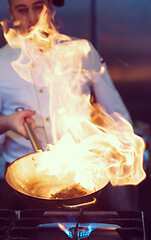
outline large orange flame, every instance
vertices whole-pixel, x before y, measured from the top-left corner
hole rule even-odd
[[[48,129],[52,135],[52,144],[49,145],[50,150],[43,153],[43,159],[36,159],[37,165],[37,171],[45,171],[51,175],[56,175],[61,179],[68,175],[67,181],[72,183],[79,183],[88,190],[96,190],[101,188],[106,185],[109,181],[114,185],[137,184],[145,178],[145,173],[143,169],[143,156],[145,145],[143,139],[135,134],[130,123],[119,114],[115,112],[112,116],[107,114],[103,108],[97,104],[90,104],[90,94],[83,94],[83,87],[96,76],[100,77],[104,72],[103,66],[98,72],[85,70],[82,65],[82,59],[86,58],[91,50],[90,45],[87,40],[73,40],[67,36],[58,33],[50,21],[49,23],[46,9],[45,8],[36,26],[27,34],[22,35],[13,29],[10,29],[5,35],[6,39],[12,47],[17,47],[21,48],[21,54],[18,60],[12,63],[14,68],[23,79],[33,82],[36,78],[36,84],[40,86],[44,86],[48,89],[50,96],[49,110],[52,129]]]

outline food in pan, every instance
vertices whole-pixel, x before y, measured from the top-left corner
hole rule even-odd
[[[50,199],[55,199],[55,200],[59,199],[57,200],[62,199],[68,199],[81,197],[88,194],[88,191],[83,187],[79,184],[75,184],[69,187],[67,187],[54,194],[51,194]]]

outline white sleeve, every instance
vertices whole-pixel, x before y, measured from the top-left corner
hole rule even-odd
[[[94,74],[94,78],[91,84],[92,92],[94,96],[96,102],[100,104],[105,109],[108,114],[111,114],[115,112],[119,113],[126,119],[131,123],[132,121],[128,111],[120,95],[116,89],[110,76],[108,72],[107,67],[105,63],[101,63],[100,57],[96,50],[95,50],[93,46],[92,45],[92,50],[91,54],[92,62],[94,70],[99,74]],[[100,69],[102,69],[101,73],[100,70]]]

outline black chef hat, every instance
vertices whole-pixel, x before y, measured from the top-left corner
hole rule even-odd
[[[60,7],[64,5],[64,0],[53,0],[53,5]]]

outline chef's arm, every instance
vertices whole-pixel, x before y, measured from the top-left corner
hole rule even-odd
[[[116,89],[111,79],[109,74],[105,63],[102,64],[103,70],[103,71],[101,74],[97,75],[95,80],[92,85],[92,91],[95,97],[96,102],[100,104],[107,112],[108,114],[112,114],[115,112],[119,113],[127,120],[131,123],[132,123],[132,120],[126,107],[119,93]]]
[[[26,138],[28,138],[24,125],[24,121],[26,117],[26,121],[30,122],[32,125],[33,129],[35,129],[35,123],[32,117],[35,113],[35,111],[28,110],[25,110],[21,111],[15,112],[9,115],[5,116],[0,116],[0,134],[2,134],[10,130],[14,131]]]

